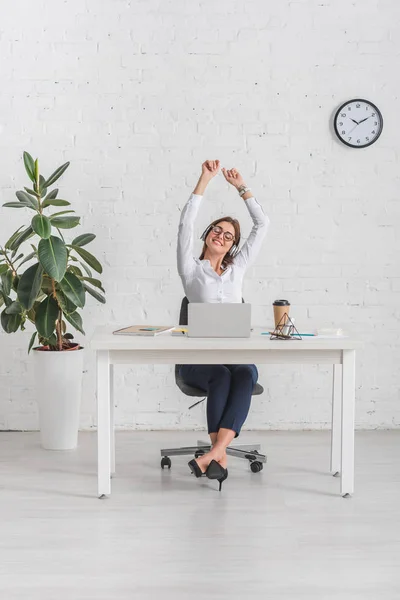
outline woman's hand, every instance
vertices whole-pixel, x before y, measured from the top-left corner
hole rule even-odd
[[[220,165],[220,161],[218,160],[206,160],[202,165],[202,178],[208,181],[209,181],[219,173]]]
[[[193,192],[195,194],[199,195],[203,195],[208,184],[219,172],[220,166],[220,160],[206,160],[202,165],[202,172],[197,184]]]
[[[228,170],[227,170],[223,167],[222,172],[226,180],[232,185],[236,188],[238,188],[242,185],[245,185],[243,178],[240,174],[235,168]]]

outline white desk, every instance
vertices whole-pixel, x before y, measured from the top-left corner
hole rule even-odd
[[[100,498],[111,493],[111,475],[115,470],[115,448],[113,406],[113,365],[118,364],[320,364],[333,364],[331,459],[330,469],[333,475],[340,475],[340,494],[344,496],[352,494],[354,489],[354,419],[355,397],[355,351],[362,343],[349,338],[337,339],[320,339],[316,337],[287,341],[277,340],[271,341],[268,336],[260,335],[260,330],[255,330],[249,339],[199,339],[172,336],[168,333],[153,337],[131,336],[116,336],[104,329],[97,329],[91,341],[91,347],[97,353],[98,459],[98,494]]]

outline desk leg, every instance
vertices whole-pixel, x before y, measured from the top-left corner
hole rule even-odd
[[[114,365],[110,363],[110,425],[110,435],[111,457],[111,474],[115,474],[115,435],[114,412]]]
[[[109,355],[108,351],[97,351],[97,402],[98,416],[97,429],[98,451],[98,497],[102,498],[111,493],[111,483],[110,479],[111,461],[110,410],[110,372]]]
[[[352,494],[354,490],[354,435],[355,413],[355,350],[343,350],[342,399],[342,404],[341,427],[342,431],[341,442],[341,496],[348,496]]]
[[[335,476],[339,475],[341,466],[341,407],[342,385],[342,365],[333,364],[333,379],[332,402],[332,412],[331,435],[331,447],[330,468],[330,472]]]

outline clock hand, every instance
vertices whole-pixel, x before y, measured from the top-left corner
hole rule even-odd
[[[355,119],[350,118],[350,120],[351,120],[358,125],[360,123],[354,120]]]
[[[371,117],[366,117],[368,118],[365,118],[359,122],[359,124],[369,119]]]
[[[357,122],[357,126],[356,124],[354,128],[353,126],[353,129],[348,132],[347,135],[349,135],[357,128],[359,124]]]

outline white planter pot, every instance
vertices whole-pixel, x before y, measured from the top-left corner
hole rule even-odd
[[[53,450],[68,450],[76,448],[77,444],[80,412],[83,366],[83,349],[64,351],[46,351],[34,350],[33,354],[34,360],[34,371],[36,391],[36,397],[39,408],[41,443],[43,448]]]

